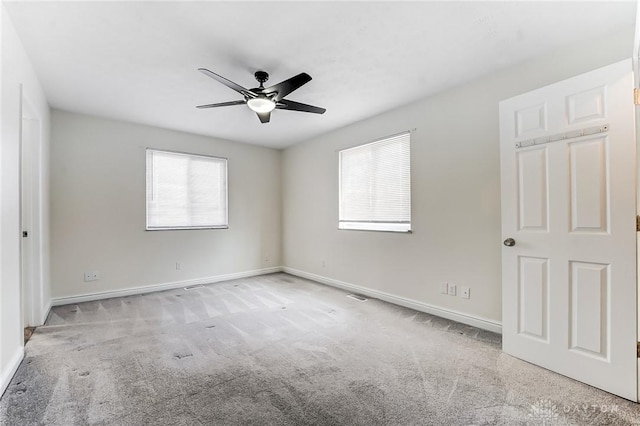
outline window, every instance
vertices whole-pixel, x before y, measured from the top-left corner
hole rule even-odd
[[[407,132],[371,143],[339,151],[339,229],[347,229],[404,232],[411,232],[410,158],[410,133]]]
[[[228,228],[227,199],[227,160],[223,158],[146,149],[146,197],[147,211],[146,230],[181,229]]]

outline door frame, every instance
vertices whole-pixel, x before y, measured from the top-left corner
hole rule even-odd
[[[640,93],[640,3],[638,3],[636,9],[635,30],[633,50],[632,55],[634,88],[636,93]],[[637,189],[638,193],[636,199],[637,203],[636,208],[636,215],[640,214],[640,107],[637,103],[635,106],[635,116],[636,146],[637,156],[636,160],[637,182]],[[637,249],[636,268],[637,277],[636,282],[636,286],[640,285],[640,234],[636,231],[636,245]],[[640,292],[637,291],[638,296],[637,305],[637,313],[638,329],[637,342],[640,347]],[[640,356],[638,360],[637,380],[639,400],[640,403]],[[636,97],[636,102],[639,100]]]
[[[43,319],[44,285],[43,241],[42,232],[44,228],[43,217],[44,200],[43,193],[42,159],[43,149],[42,120],[24,93],[21,86],[20,125],[20,177],[19,188],[20,224],[20,280],[21,290],[20,294],[21,320],[22,327],[42,325]],[[29,197],[27,205],[30,211],[30,216],[26,216],[24,198]],[[25,160],[28,164],[28,174],[26,183],[24,174]],[[29,234],[28,239],[22,237],[23,230],[27,230]],[[26,141],[24,137],[31,137],[31,141]],[[28,150],[28,158],[25,158],[25,150]],[[30,131],[26,131],[26,126],[32,127]],[[29,273],[25,274],[25,267]],[[26,147],[27,142],[30,146]]]

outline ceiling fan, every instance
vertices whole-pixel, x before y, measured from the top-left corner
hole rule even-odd
[[[269,87],[265,88],[262,84],[269,79],[268,73],[264,71],[257,71],[254,75],[256,79],[260,84],[258,88],[247,89],[205,68],[198,68],[199,71],[239,93],[245,98],[240,100],[196,106],[201,109],[245,104],[252,110],[257,113],[258,117],[262,123],[269,123],[271,112],[275,109],[280,109],[305,112],[319,114],[323,114],[327,109],[285,99],[283,98],[312,79],[308,74],[302,73]]]

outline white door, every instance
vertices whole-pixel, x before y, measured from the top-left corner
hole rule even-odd
[[[502,227],[504,243],[502,248],[503,350],[509,354],[637,402],[636,309],[636,155],[634,124],[632,60],[627,60],[500,102]]]

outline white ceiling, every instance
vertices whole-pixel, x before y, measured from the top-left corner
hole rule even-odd
[[[97,2],[3,2],[32,61],[52,107],[70,111],[123,120],[277,148],[281,148],[411,102],[504,67],[585,39],[593,39],[634,25],[636,2],[396,2]],[[269,124],[262,124],[245,105],[197,111],[195,105],[241,99],[239,94],[196,71],[200,67],[208,68],[243,86],[257,87],[253,74],[259,68],[271,74],[267,87],[301,72],[308,72],[314,79],[286,98],[327,108],[324,115],[275,110]]]

